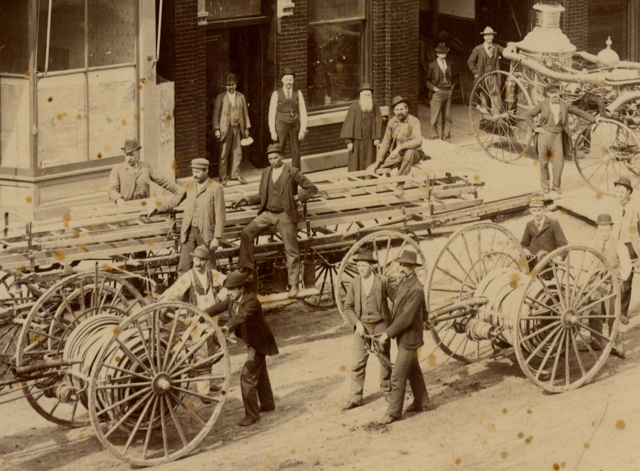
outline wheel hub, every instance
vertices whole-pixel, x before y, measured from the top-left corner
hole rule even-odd
[[[573,309],[568,309],[570,310],[565,311],[562,316],[561,323],[564,328],[569,328],[578,323],[580,321],[579,320],[576,313]]]
[[[159,395],[164,394],[171,389],[171,385],[170,376],[166,373],[163,372],[156,375],[152,382],[152,388],[154,392]]]

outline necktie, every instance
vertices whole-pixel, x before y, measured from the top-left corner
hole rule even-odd
[[[604,252],[605,254],[606,248],[606,242],[603,242],[601,250],[603,254]]]
[[[623,205],[622,210],[622,216],[624,219],[625,215],[625,208]]]
[[[289,91],[287,91],[287,100],[290,101],[291,99],[291,92]]]

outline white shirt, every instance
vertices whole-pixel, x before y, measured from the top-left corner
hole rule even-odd
[[[618,244],[616,249],[620,265],[620,281],[627,280],[631,273],[632,267],[630,258],[629,253],[624,243],[617,241],[613,236],[603,245],[602,241],[597,238],[594,241],[594,248],[599,251],[604,252],[610,243],[614,243]]]
[[[231,107],[235,107],[236,103],[236,93],[231,94],[227,92],[227,96]]]
[[[493,53],[495,50],[493,44],[484,43],[484,46],[485,50],[489,56],[490,57],[492,57]]]
[[[560,120],[560,104],[558,103],[550,103],[550,108],[554,116],[554,121],[557,126]]]
[[[284,165],[279,166],[281,167],[276,168],[272,168],[272,180],[274,184],[278,179],[282,173],[284,168]]]
[[[165,300],[169,301],[176,300],[181,300],[186,292],[192,287],[192,279],[190,274],[191,270],[190,270],[180,276],[176,282],[163,293],[161,300]],[[214,287],[219,289],[217,296],[220,301],[224,300],[228,297],[228,293],[227,289],[223,287],[226,276],[216,270],[211,269],[212,277]],[[206,272],[203,274],[198,273],[196,269],[197,275],[203,287],[207,285],[208,282]]]
[[[629,201],[623,206],[616,200],[610,213],[614,224],[612,237],[618,238],[622,243],[632,243],[633,239],[637,238],[638,230],[638,224],[640,221],[640,215],[636,206],[632,200]]]
[[[539,232],[541,231],[544,225],[546,217],[544,215],[541,220],[539,222],[535,220],[534,221],[535,224],[538,231]]]
[[[361,285],[364,292],[366,296],[370,296],[369,295],[373,287],[374,279],[374,277],[372,273],[368,278],[361,277]]]
[[[446,73],[447,67],[446,60],[444,59],[437,59],[437,62],[439,66],[443,73]]]
[[[269,107],[268,120],[269,130],[271,134],[276,132],[275,126],[277,103],[278,105],[278,94],[276,90],[272,94]],[[298,90],[299,113],[300,115],[300,132],[306,132],[307,126],[307,112],[305,103],[304,98],[300,90]],[[287,96],[287,91],[283,89],[283,91]]]

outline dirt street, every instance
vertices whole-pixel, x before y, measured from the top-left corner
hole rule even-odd
[[[382,428],[372,423],[386,411],[386,403],[377,388],[378,365],[373,356],[368,366],[364,406],[347,412],[340,410],[348,397],[351,332],[336,311],[314,312],[297,303],[282,309],[270,311],[268,316],[282,353],[267,360],[277,403],[277,411],[263,415],[259,423],[247,429],[235,425],[243,415],[238,378],[245,350],[241,342],[232,348],[232,374],[230,396],[215,427],[192,456],[155,468],[161,470],[283,470],[288,469],[311,470],[541,470],[628,471],[640,469],[638,442],[640,435],[640,371],[637,367],[640,347],[639,317],[632,319],[625,336],[629,358],[625,361],[611,356],[595,381],[575,391],[562,394],[547,394],[525,379],[512,352],[501,359],[469,365],[450,360],[438,350],[430,357],[435,345],[428,334],[421,355],[421,364],[435,411],[405,415],[403,420]],[[103,449],[90,428],[66,430],[43,421],[23,399],[0,407],[3,427],[0,431],[0,468],[32,471],[98,469],[131,469]],[[594,229],[580,220],[559,212],[552,215],[561,221],[569,241],[587,241]],[[440,236],[421,244],[431,263],[447,238]],[[502,223],[519,237],[527,219],[523,216]],[[638,282],[632,306],[637,305]]]

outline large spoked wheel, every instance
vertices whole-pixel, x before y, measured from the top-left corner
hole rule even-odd
[[[315,277],[316,281],[315,286],[319,294],[306,297],[300,299],[303,303],[315,310],[324,310],[333,308],[336,304],[336,297],[334,291],[334,281],[337,277],[339,265],[343,251],[336,252],[314,253],[314,261]]]
[[[473,297],[479,284],[489,273],[507,268],[518,270],[524,274],[528,272],[526,257],[519,242],[514,235],[500,225],[491,223],[479,223],[454,232],[436,260],[431,272],[427,293],[427,305],[432,326],[431,332],[438,348],[455,359],[469,363],[479,361],[488,356],[493,350],[490,340],[471,341],[465,332],[465,326],[469,320],[477,317],[475,311],[469,313],[455,311],[438,316],[432,315],[439,310],[443,310],[456,303]]]
[[[341,315],[345,321],[349,322],[344,310],[344,304],[349,284],[358,273],[356,263],[353,258],[361,248],[370,249],[378,263],[373,266],[374,272],[384,275],[393,283],[399,281],[400,271],[400,266],[394,261],[400,256],[404,250],[411,250],[418,253],[417,259],[422,266],[416,267],[416,273],[423,286],[427,279],[427,260],[418,243],[408,235],[400,232],[389,230],[383,230],[366,236],[351,247],[340,264],[334,287],[336,295],[336,304]]]
[[[600,194],[614,195],[614,182],[621,176],[632,177],[640,174],[640,143],[632,130],[620,122],[608,119],[603,119],[598,123],[594,124],[580,133],[574,146],[574,158],[578,171],[589,187]]]
[[[526,127],[526,113],[532,108],[532,102],[529,94],[521,81],[512,74],[500,70],[496,70],[481,77],[474,86],[470,99],[469,112],[470,123],[478,143],[489,157],[505,162],[511,162],[520,158],[527,150],[531,141],[531,134]]]
[[[230,367],[230,359],[222,331],[204,312],[191,305],[178,302],[153,304],[123,321],[104,336],[105,343],[93,368],[89,404],[91,420],[97,436],[104,446],[117,457],[133,465],[150,466],[168,462],[190,453],[212,429],[219,416],[227,396]]]
[[[60,281],[51,286],[32,307],[21,330],[17,345],[16,366],[27,366],[61,358],[67,339],[76,327],[87,318],[106,312],[119,312],[121,316],[136,312],[146,305],[146,299],[129,283],[121,277],[100,271],[76,274]],[[42,372],[42,378],[30,380],[24,390],[25,395],[36,412],[51,422],[70,427],[85,426],[89,420],[87,412],[83,406],[77,402],[62,402],[55,391],[63,376],[54,375],[50,369]]]
[[[621,305],[620,284],[613,269],[604,256],[592,248],[577,246],[568,246],[551,252],[532,270],[529,281],[523,287],[522,299],[516,322],[514,345],[516,356],[523,371],[536,385],[550,392],[563,392],[578,388],[593,378],[605,362],[615,342],[619,327]]]

